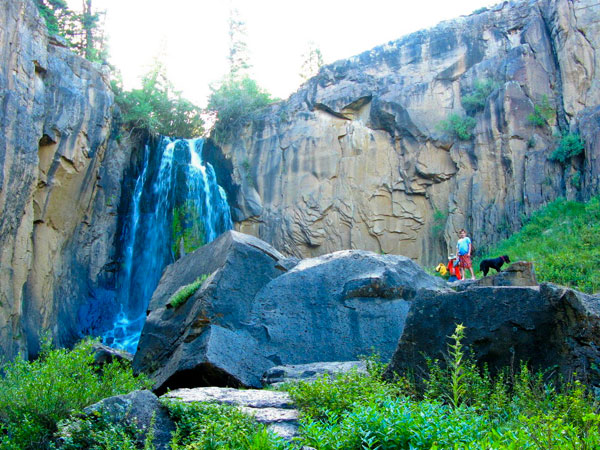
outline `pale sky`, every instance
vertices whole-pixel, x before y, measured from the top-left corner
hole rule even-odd
[[[147,71],[154,57],[163,53],[169,77],[177,89],[182,91],[185,97],[201,106],[205,106],[210,84],[220,79],[227,71],[228,37],[228,16],[231,5],[238,9],[240,18],[246,25],[248,49],[253,67],[250,74],[261,86],[278,98],[286,98],[300,86],[301,55],[307,50],[309,41],[313,41],[321,51],[326,64],[355,55],[418,30],[431,27],[444,20],[468,14],[481,7],[496,4],[499,0],[309,0],[296,1],[274,0],[93,0],[94,9],[107,11],[104,28],[108,36],[110,62],[121,70],[126,88],[137,87],[141,76]],[[79,9],[81,0],[69,0],[72,9]]]

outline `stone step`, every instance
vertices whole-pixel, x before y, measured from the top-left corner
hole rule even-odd
[[[177,399],[184,402],[208,402],[238,406],[242,412],[253,416],[258,422],[266,425],[269,430],[285,439],[290,440],[298,434],[298,411],[294,406],[292,399],[287,392],[254,389],[242,390],[231,388],[209,387],[182,389],[173,390],[162,397]]]

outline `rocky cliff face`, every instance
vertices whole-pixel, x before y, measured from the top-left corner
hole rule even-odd
[[[500,4],[492,9],[445,23],[325,67],[288,100],[269,107],[221,146],[234,163],[234,179],[241,188],[237,196],[237,229],[260,237],[284,252],[298,256],[313,256],[341,249],[354,248],[407,255],[423,263],[435,263],[454,248],[457,230],[465,226],[479,249],[519,228],[523,217],[559,196],[582,199],[598,191],[598,144],[600,44],[600,2],[592,0],[542,0]],[[569,160],[566,166],[548,159],[560,141],[560,133],[580,132],[586,144],[584,154]],[[453,113],[464,117],[468,111],[475,120],[472,139],[463,141],[440,129],[440,124]],[[467,101],[481,84],[490,87],[474,107]],[[542,125],[535,125],[529,117],[536,114],[536,106],[550,112]]]
[[[12,0],[0,4],[0,176],[0,348],[9,359],[18,352],[36,352],[39,329],[50,329],[58,343],[69,344],[79,335],[77,315],[81,301],[90,295],[91,285],[103,276],[111,276],[107,269],[117,222],[117,210],[123,172],[130,156],[120,148],[129,146],[124,140],[120,146],[111,136],[114,102],[108,83],[108,73],[100,67],[77,56],[55,39],[48,37],[45,25],[31,0]]]

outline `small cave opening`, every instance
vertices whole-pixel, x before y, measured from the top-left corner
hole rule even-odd
[[[239,388],[243,386],[240,381],[222,369],[210,363],[201,363],[193,368],[177,372],[172,376],[155,391],[156,395],[160,396],[168,391],[183,388],[209,387],[209,386]]]

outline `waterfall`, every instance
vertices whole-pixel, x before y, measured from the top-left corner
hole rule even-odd
[[[162,136],[154,148],[147,145],[144,151],[143,168],[136,180],[129,215],[122,230],[122,264],[117,279],[117,292],[120,308],[111,328],[103,334],[103,343],[135,353],[149,301],[160,279],[164,267],[179,257],[213,240],[224,231],[234,228],[225,190],[217,184],[216,175],[212,165],[202,161],[203,139],[173,139]]]

